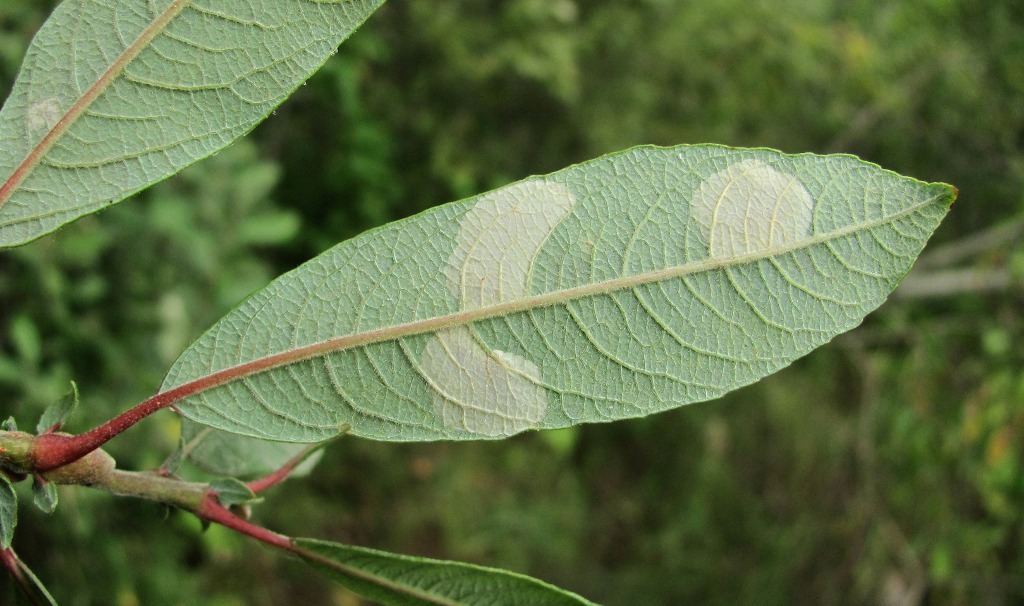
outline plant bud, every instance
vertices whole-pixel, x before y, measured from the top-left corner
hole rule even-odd
[[[113,457],[100,448],[67,465],[42,473],[43,478],[56,484],[79,485],[90,485],[96,483],[116,468],[116,463]]]

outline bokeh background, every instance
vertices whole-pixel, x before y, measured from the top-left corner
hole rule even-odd
[[[442,2],[391,0],[313,77],[248,138],[136,197],[28,245],[0,253],[0,413],[31,427],[40,411],[78,382],[84,402],[70,430],[83,430],[151,395],[174,358],[213,321],[276,275],[369,227],[514,181],[638,144],[716,143],[818,152],[849,152],[907,175],[957,184],[961,198],[898,293],[861,326],[772,377],[722,399],[639,420],[525,435],[502,442],[396,445],[347,439],[332,446],[312,477],[276,488],[256,510],[256,520],[282,532],[509,568],[554,582],[607,605],[786,604],[980,605],[1024,603],[1024,107],[1024,4],[1017,0],[704,0],[446,0]],[[23,506],[15,547],[65,606],[361,604],[299,563],[215,527],[204,534],[194,518],[147,504],[71,488],[52,517]],[[27,45],[54,3],[49,0],[0,1],[0,99],[6,96]],[[177,420],[166,412],[111,442],[109,449],[127,469],[155,468],[177,443]],[[0,603],[9,598],[9,579],[1,579]]]

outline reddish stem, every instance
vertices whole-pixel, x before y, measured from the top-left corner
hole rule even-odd
[[[246,485],[254,494],[258,494],[278,484],[288,478],[291,473],[301,460],[297,460],[293,459],[277,470],[268,475],[246,483]]]
[[[18,558],[11,548],[7,548],[0,550],[0,560],[12,577],[20,586],[25,587],[27,583],[20,568]]]
[[[274,532],[250,522],[236,515],[219,503],[211,492],[206,497],[194,513],[202,519],[218,524],[282,550],[298,555],[302,552],[294,545],[289,537]]]
[[[294,470],[299,465],[311,454],[316,450],[322,447],[323,444],[312,444],[303,449],[295,456],[290,459],[278,469],[268,475],[246,483],[246,485],[253,493],[257,494],[270,488],[280,483],[289,477]]]
[[[170,405],[184,396],[175,393],[179,390],[172,390],[153,397],[147,400],[105,423],[85,433],[71,436],[45,432],[34,440],[30,452],[35,472],[45,472],[74,462],[100,447],[108,441],[155,412]]]
[[[31,454],[35,472],[42,472],[66,465],[86,455],[148,416],[185,398],[195,394],[241,378],[311,357],[336,348],[335,342],[345,342],[345,337],[287,351],[218,371],[154,396],[104,424],[85,433],[73,436],[53,434],[42,434],[34,441]]]

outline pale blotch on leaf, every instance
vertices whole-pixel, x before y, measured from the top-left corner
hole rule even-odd
[[[564,184],[536,179],[519,183],[483,197],[459,220],[460,229],[455,249],[449,262],[449,286],[460,299],[463,309],[472,309],[518,298],[527,295],[530,266],[537,253],[552,231],[569,212],[575,199]]]
[[[45,130],[50,130],[60,119],[62,114],[61,109],[56,98],[52,97],[38,100],[31,103],[27,112],[27,123],[30,131]]]
[[[447,275],[449,288],[465,310],[511,301],[528,295],[532,264],[542,246],[559,223],[572,209],[575,199],[565,185],[540,179],[534,179],[516,184],[483,197],[460,219],[456,245],[448,264]],[[544,418],[547,407],[547,393],[541,382],[541,370],[528,359],[514,353],[487,349],[468,326],[439,331],[423,349],[422,373],[432,387],[435,410],[446,426],[492,437],[511,435],[537,425]]]
[[[813,201],[808,191],[795,176],[787,174],[759,161],[745,160],[717,172],[701,183],[693,202],[692,211],[707,241],[711,257],[728,257],[768,250],[800,241],[808,237],[812,221]]]
[[[434,408],[446,427],[466,430],[480,435],[493,437],[508,436],[536,426],[545,416],[547,404],[547,393],[539,383],[540,371],[536,365],[521,356],[498,350],[487,350],[476,340],[469,328],[459,327],[437,333],[428,343],[423,353],[423,368],[434,390]]]

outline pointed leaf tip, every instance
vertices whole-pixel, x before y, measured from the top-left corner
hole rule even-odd
[[[36,476],[33,485],[33,501],[37,508],[48,514],[53,513],[57,507],[58,501],[58,492],[55,484],[47,481],[40,476]]]
[[[71,380],[71,388],[69,392],[58,401],[48,406],[41,416],[37,424],[36,429],[38,434],[58,430],[68,421],[74,412],[79,402],[79,395],[77,384]]]

